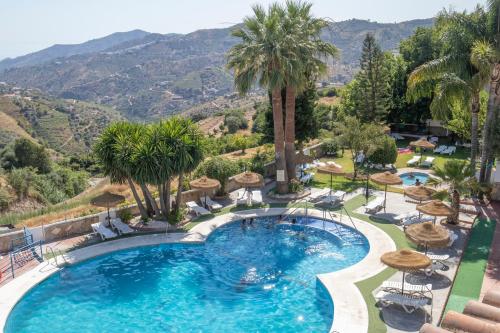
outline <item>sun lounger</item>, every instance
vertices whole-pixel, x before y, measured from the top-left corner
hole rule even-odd
[[[413,211],[411,212],[410,212],[398,215],[394,217],[394,219],[401,223],[403,223],[405,219],[406,220],[412,218],[418,217],[419,213],[418,211]]]
[[[441,151],[440,155],[441,154],[444,155],[451,155],[456,152],[456,146],[450,146],[445,150]]]
[[[419,294],[423,296],[426,293],[432,291],[432,284],[411,284],[404,282],[404,292],[410,294]],[[384,281],[381,286],[382,290],[388,292],[397,293],[401,293],[402,287],[402,282],[398,281]]]
[[[420,161],[421,157],[420,155],[414,155],[407,163],[408,166],[413,166],[415,165]]]
[[[217,211],[223,208],[223,206],[219,203],[215,201],[214,201],[209,197],[208,196],[202,199],[203,202],[207,201],[206,202],[206,204],[210,210],[215,211]]]
[[[324,188],[318,191],[314,192],[313,192],[309,195],[309,199],[312,201],[315,201],[320,199],[320,198],[325,196],[329,194],[331,190],[327,188]]]
[[[120,235],[127,234],[135,232],[134,231],[129,225],[123,222],[122,221],[120,218],[110,219],[110,223],[113,229],[114,228]]]
[[[405,227],[414,224],[426,222],[432,222],[434,219],[434,217],[426,215],[421,215],[420,217],[416,216],[417,217],[413,217],[402,220],[402,225]]]
[[[300,181],[305,184],[309,182],[313,179],[314,175],[314,173],[309,173],[311,174],[304,174],[301,178],[300,176]]]
[[[193,201],[189,201],[191,202],[186,202],[186,206],[188,207],[189,211],[193,212],[196,216],[201,216],[210,214],[210,211],[200,206],[195,202]]]
[[[380,291],[375,297],[384,307],[388,306],[392,304],[397,304],[402,306],[406,313],[413,313],[417,309],[423,308],[428,302],[428,299],[424,297],[413,295],[409,295],[393,293],[388,292],[384,291]]]
[[[105,240],[114,238],[118,236],[117,234],[105,226],[103,223],[99,222],[100,223],[95,223],[91,225],[92,228],[94,232],[100,236],[102,240]]]
[[[439,146],[434,149],[434,153],[440,153],[448,148],[449,147],[445,145],[441,145]]]
[[[432,136],[429,140],[429,142],[434,143],[434,144],[438,142],[439,140],[439,138],[435,136]]]
[[[253,190],[255,191],[251,191],[251,201],[253,205],[259,205],[263,203],[263,201],[262,194],[260,190]]]
[[[342,191],[339,190],[329,195],[324,196],[320,201],[320,203],[327,204],[332,204],[342,202],[346,194],[346,192]]]
[[[383,206],[384,202],[384,198],[382,197],[376,197],[375,199],[369,202],[368,203],[365,207],[365,213],[375,213],[379,211]]]
[[[424,160],[426,161],[423,161],[421,165],[425,167],[432,167],[433,163],[435,159],[434,157],[428,157]]]

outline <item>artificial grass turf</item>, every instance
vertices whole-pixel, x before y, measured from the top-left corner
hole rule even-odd
[[[496,220],[489,220],[482,217],[474,226],[472,230],[459,267],[450,294],[444,313],[450,310],[456,311],[460,313],[462,312],[468,300],[478,300],[480,293],[487,264],[496,224]]]

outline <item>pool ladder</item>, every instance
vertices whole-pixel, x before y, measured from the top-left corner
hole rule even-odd
[[[50,253],[52,255],[52,259],[54,259],[55,265],[55,266],[59,268],[64,266],[68,263],[64,255],[61,251],[56,249],[54,252],[54,249],[50,246],[46,246],[45,248],[45,252],[48,253]],[[63,261],[63,262],[60,266],[58,259],[58,257],[61,257]],[[47,261],[50,262],[50,260]]]

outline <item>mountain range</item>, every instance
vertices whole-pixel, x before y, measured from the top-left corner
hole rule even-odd
[[[238,41],[230,35],[233,27],[220,29],[205,29],[186,34],[162,34],[150,33],[139,30],[113,34],[106,37],[74,45],[56,45],[40,51],[17,58],[0,61],[0,81],[25,89],[36,88],[56,98],[85,101],[105,105],[112,108],[125,118],[148,121],[185,111],[197,105],[210,102],[221,97],[234,98],[232,75],[225,67],[226,52]],[[322,38],[335,44],[341,51],[341,57],[331,64],[331,73],[324,81],[341,84],[348,82],[357,69],[363,40],[367,33],[373,33],[384,50],[396,51],[401,40],[410,36],[417,27],[425,27],[433,25],[433,19],[414,20],[400,23],[380,23],[354,19],[346,21],[332,23],[322,34]]]

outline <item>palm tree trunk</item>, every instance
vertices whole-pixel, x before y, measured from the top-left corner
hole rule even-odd
[[[138,194],[134,184],[131,178],[129,177],[127,177],[127,181],[130,187],[135,200],[136,200],[137,205],[140,212],[140,214],[143,219],[147,219],[148,217],[147,211],[146,210]]]
[[[452,215],[448,218],[448,223],[453,224],[457,224],[459,223],[459,219],[460,199],[460,194],[456,189],[452,191],[451,198],[451,207],[454,211]]]
[[[472,98],[471,113],[471,164],[474,171],[476,167],[476,162],[479,143],[478,140],[478,128],[479,124],[478,117],[480,109],[479,94],[474,94]]]
[[[170,212],[171,208],[171,180],[169,179],[164,185],[165,206],[166,207],[167,217]]]
[[[486,119],[484,124],[483,133],[483,143],[481,159],[481,165],[479,181],[484,182],[490,181],[486,177],[488,162],[489,157],[492,156],[492,148],[493,144],[492,135],[493,124],[495,120],[497,109],[499,105],[500,77],[500,63],[496,63],[492,72],[490,83],[489,92],[489,96],[487,108],[487,112]]]
[[[284,142],[283,115],[282,109],[282,105],[281,88],[275,88],[272,92],[272,101],[273,117],[274,133],[275,155],[275,160],[277,179],[277,184],[276,189],[279,194],[283,194],[288,192],[288,185],[286,169],[286,160]],[[283,178],[278,181],[278,177]],[[284,174],[281,177],[280,173]]]
[[[165,202],[165,198],[164,185],[161,183],[160,182],[157,186],[159,191],[160,200],[160,208],[163,216],[166,217],[167,217],[169,212],[166,209]]]
[[[156,201],[149,190],[145,184],[140,184],[140,186],[145,196],[145,201],[148,202],[148,200],[153,209],[154,213],[156,216],[160,216],[161,214],[160,210]]]
[[[178,176],[178,187],[176,197],[176,201],[175,212],[178,213],[180,208],[182,197],[183,180],[184,176],[183,172],[181,171]]]
[[[143,196],[145,203],[146,208],[148,216],[150,217],[154,215],[153,205],[152,207],[150,200],[147,200],[147,196],[145,191],[142,188],[142,186],[140,186],[143,194]]]
[[[285,128],[285,152],[287,172],[289,180],[296,178],[295,163],[295,157],[296,153],[295,148],[295,111],[296,91],[295,87],[291,86],[286,86],[286,96],[285,107],[286,111]]]

